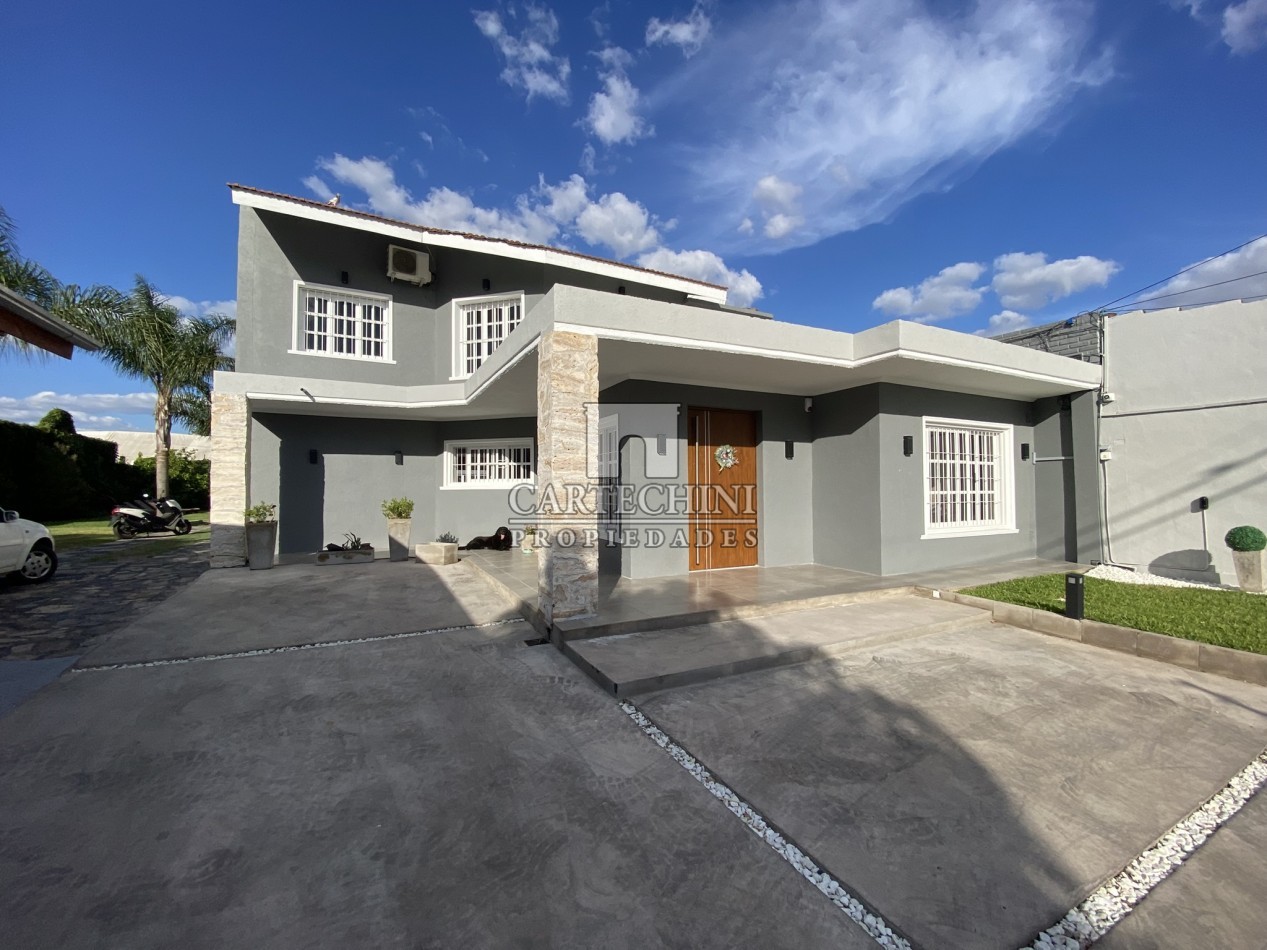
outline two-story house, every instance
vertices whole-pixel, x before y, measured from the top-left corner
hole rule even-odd
[[[451,531],[464,540],[506,526],[537,525],[541,611],[548,617],[582,616],[595,610],[600,571],[641,578],[736,566],[816,563],[883,575],[1037,556],[1083,561],[1100,556],[1094,409],[1100,366],[939,328],[898,321],[854,334],[777,321],[766,314],[726,306],[726,288],[565,250],[431,228],[241,186],[230,186],[240,211],[237,370],[216,375],[213,405],[213,565],[243,563],[243,507],[262,500],[279,504],[279,558],[300,557],[351,531],[383,547],[387,533],[379,504],[398,495],[414,499],[413,541]]]

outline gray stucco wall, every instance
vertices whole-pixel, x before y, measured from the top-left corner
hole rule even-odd
[[[879,388],[880,426],[881,550],[883,574],[888,575],[1036,556],[1034,512],[1034,468],[1019,461],[1020,442],[1033,442],[1028,403],[883,384]],[[1017,533],[969,537],[920,539],[924,531],[922,417],[926,415],[970,421],[1008,424],[1014,427],[1013,451],[1016,523]],[[902,436],[913,435],[917,450],[909,458],[903,455]]]
[[[811,414],[813,442],[813,509],[815,513],[814,557],[815,563],[875,574],[882,572],[881,546],[880,467],[878,461],[880,450],[879,386],[870,385],[815,397]]]
[[[1122,314],[1107,320],[1106,387],[1116,398],[1102,409],[1101,442],[1112,451],[1112,459],[1104,464],[1111,554],[1115,561],[1160,573],[1235,584],[1235,570],[1223,538],[1229,528],[1243,523],[1267,528],[1267,408],[1267,300],[1236,302],[1179,310]],[[1203,513],[1195,504],[1199,497],[1208,496],[1210,508]]]
[[[814,523],[812,513],[813,455],[810,420],[800,397],[671,384],[629,379],[601,392],[601,403],[673,403],[682,407],[678,417],[678,441],[681,475],[669,483],[681,486],[687,485],[687,408],[693,406],[759,412],[757,474],[760,495],[758,501],[759,565],[768,566],[808,563],[813,560]],[[657,547],[626,547],[621,551],[622,574],[637,578],[683,574],[689,571],[689,549],[664,545]],[[647,483],[642,453],[646,450],[640,439],[628,441],[622,454],[622,481],[637,487]],[[785,443],[788,439],[794,443],[793,460],[785,458]]]
[[[1035,466],[1019,459],[1021,443],[1035,443],[1029,403],[887,384],[875,384],[815,397],[813,413],[814,453],[814,552],[817,563],[878,574],[891,575],[1038,556]],[[954,538],[925,538],[923,416],[1013,425],[1013,463],[1017,532]],[[1059,477],[1044,490],[1059,501],[1044,515],[1045,556],[1064,558],[1064,482]],[[903,437],[913,437],[914,454],[904,456]],[[1059,439],[1046,430],[1043,437]]]
[[[434,277],[430,284],[420,287],[386,278],[387,245],[404,243],[363,231],[242,207],[239,218],[237,369],[245,373],[262,373],[397,385],[448,383],[452,372],[452,300],[460,298],[524,291],[526,315],[554,284],[565,281],[573,286],[615,293],[622,285],[630,295],[682,304],[685,295],[643,285],[634,280],[620,280],[486,254],[441,248],[428,248]],[[349,274],[346,289],[391,296],[393,364],[291,353],[294,321],[294,280],[342,288],[342,272]],[[491,283],[488,292],[482,288],[485,278]]]
[[[438,533],[452,530],[465,544],[472,536],[492,533],[499,525],[510,523],[511,513],[506,491],[499,489],[441,489],[444,440],[531,437],[535,432],[535,419],[448,422],[355,419],[261,413],[252,418],[250,495],[252,502],[276,502],[279,507],[279,551],[283,556],[314,552],[329,542],[342,542],[344,532],[354,532],[383,553],[387,550],[386,522],[379,507],[384,499],[403,496],[415,500],[411,543],[433,540]],[[308,460],[311,449],[318,451],[317,465]],[[403,452],[402,464],[396,465],[395,452]]]

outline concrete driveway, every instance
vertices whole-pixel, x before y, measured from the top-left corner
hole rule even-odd
[[[870,939],[740,825],[717,813],[714,801],[553,648],[525,646],[531,627],[512,624],[237,657],[72,671],[0,721],[0,912],[5,946],[28,948],[675,947],[867,947]],[[143,664],[153,657],[206,656],[209,645],[270,649],[293,645],[299,635],[400,633],[430,616],[439,626],[498,614],[458,573],[441,580],[419,565],[379,565],[324,569],[315,592],[304,569],[209,572],[166,604],[170,626],[148,621],[102,643],[101,658]],[[363,583],[394,590],[418,612],[356,624],[338,596]],[[203,598],[212,590],[240,598],[212,612]],[[251,615],[251,598],[267,600],[272,609]]]
[[[948,948],[1025,946],[1215,792],[1267,746],[1267,689],[999,625],[983,623],[820,662],[760,672],[657,693],[636,700],[639,709],[918,946]],[[1262,946],[1261,899],[1234,913],[1207,914],[1207,900],[1226,910],[1230,893],[1261,893],[1267,885],[1267,827],[1256,807],[1233,821],[1258,852],[1246,866],[1235,868],[1233,860],[1253,853],[1253,846],[1236,845],[1231,828],[1211,838],[1203,872],[1187,874],[1164,911],[1148,897],[1111,947]],[[1218,895],[1220,872],[1232,876],[1231,891]]]
[[[534,634],[467,570],[380,563],[371,566],[208,572],[133,625],[106,637],[71,671],[0,721],[0,912],[7,945],[26,947],[876,947],[873,941],[711,795],[552,647],[524,645]],[[1208,796],[1267,744],[1267,690],[986,623],[803,664],[642,696],[637,705],[918,947],[1014,947],[1027,943]],[[1105,939],[1110,947],[1258,946],[1263,914],[1249,898],[1267,886],[1262,806],[1255,800]]]

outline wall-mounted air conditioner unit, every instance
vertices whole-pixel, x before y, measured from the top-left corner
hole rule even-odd
[[[388,251],[387,276],[393,280],[401,280],[420,285],[429,284],[432,279],[429,254],[425,251],[390,245]]]

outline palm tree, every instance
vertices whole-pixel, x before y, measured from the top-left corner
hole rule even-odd
[[[80,294],[77,287],[64,288],[65,311],[60,299],[49,309],[93,335],[102,343],[101,354],[107,362],[126,375],[147,379],[155,389],[155,496],[164,498],[168,490],[168,462],[173,418],[185,419],[195,431],[205,434],[209,431],[209,403],[211,376],[217,370],[233,369],[233,358],[224,352],[234,332],[235,320],[219,313],[186,318],[142,275],[137,275],[132,291],[114,303],[107,296],[92,293]]]

